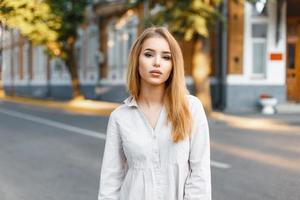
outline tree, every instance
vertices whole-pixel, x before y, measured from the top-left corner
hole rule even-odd
[[[83,22],[84,16],[84,11],[87,4],[87,0],[19,0],[17,1],[5,0],[0,1],[0,18],[1,22],[10,28],[15,28],[19,30],[22,35],[26,37],[34,44],[44,45],[48,51],[50,56],[58,56],[64,59],[72,80],[73,97],[80,97],[81,95],[80,88],[78,80],[78,76],[76,59],[74,55],[74,46],[77,36],[77,27]]]
[[[19,30],[21,34],[27,37],[31,41],[35,44],[40,44],[48,46],[53,46],[53,43],[57,40],[58,36],[57,30],[60,28],[61,22],[60,18],[52,13],[50,6],[46,3],[41,1],[38,4],[36,1],[24,0],[13,1],[7,0],[0,0],[0,20],[1,24],[6,26],[10,28],[15,28]],[[50,49],[53,51],[55,49]]]
[[[74,45],[77,38],[77,29],[79,25],[83,22],[84,18],[84,11],[87,5],[87,0],[47,0],[48,5],[50,6],[52,10],[54,15],[60,16],[61,21],[61,25],[57,32],[58,36],[57,42],[59,45],[61,52],[61,57],[65,59],[67,67],[70,73],[72,81],[73,97],[78,98],[82,98],[81,93],[78,77],[77,62],[76,58],[74,54]]]

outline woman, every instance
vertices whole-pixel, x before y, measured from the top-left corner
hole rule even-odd
[[[160,27],[153,27],[145,30],[137,39],[133,45],[129,57],[127,80],[130,97],[125,100],[123,104],[111,113],[108,125],[104,156],[102,164],[99,195],[97,199],[102,200],[114,199],[122,200],[211,200],[210,152],[208,123],[202,105],[197,98],[188,94],[185,84],[184,75],[184,66],[182,54],[179,45],[166,28]]]

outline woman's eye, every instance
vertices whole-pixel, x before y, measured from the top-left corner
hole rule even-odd
[[[163,59],[167,60],[171,60],[171,56],[163,56]]]
[[[149,53],[145,53],[143,54],[147,57],[151,57],[153,55]]]

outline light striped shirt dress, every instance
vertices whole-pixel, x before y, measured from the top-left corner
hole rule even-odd
[[[171,125],[167,121],[167,114],[164,106],[161,110],[159,118],[154,129],[151,127],[144,114],[139,110],[138,105],[134,98],[130,96],[124,102],[124,104],[115,109],[111,114],[108,123],[106,141],[101,170],[98,200],[211,200],[211,182],[210,159],[209,129],[205,113],[202,105],[198,98],[188,94],[188,100],[193,119],[192,133],[191,137],[177,143],[173,143],[171,137]]]

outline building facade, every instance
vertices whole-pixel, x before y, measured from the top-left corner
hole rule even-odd
[[[50,98],[64,100],[72,98],[71,83],[71,78],[64,61],[59,58],[50,58],[45,51],[45,47],[32,45],[32,43],[25,38],[21,36],[17,29],[9,29],[2,27],[1,43],[1,50],[3,59],[1,63],[2,69],[1,77],[2,81],[1,85],[6,95],[26,96],[40,98]],[[87,23],[78,28],[78,37],[75,46],[75,53],[78,65],[79,79],[83,94],[88,98],[93,98],[94,96],[92,91],[99,79],[99,34],[98,27],[93,18],[89,18]],[[88,13],[92,8],[87,8]]]
[[[250,111],[259,107],[259,101],[261,94],[269,95],[275,97],[280,104],[286,101],[285,68],[286,42],[286,5],[280,6],[279,8],[282,15],[278,16],[276,1],[270,1],[264,5],[263,4],[260,12],[257,11],[257,7],[248,3],[242,5],[229,1],[228,10],[228,41],[227,66],[226,89],[226,110],[233,111]]]
[[[297,11],[300,7],[300,2],[294,0],[262,1],[255,5],[248,3],[238,4],[228,0],[223,3],[222,13],[227,17],[228,25],[219,24],[212,42],[210,42],[212,63],[212,72],[210,77],[213,107],[230,112],[251,112],[258,109],[260,96],[266,94],[273,96],[281,103],[289,101],[300,102],[300,15]],[[134,9],[128,9],[122,5],[122,1],[96,1],[90,9],[89,23],[79,28],[76,49],[80,85],[83,93],[86,98],[117,102],[121,102],[128,95],[126,91],[125,80],[128,55],[133,42],[142,30],[140,24],[144,17],[144,6]],[[42,98],[71,99],[70,77],[62,59],[49,59],[41,46],[34,47],[26,39],[21,37],[16,30],[4,30],[2,37],[2,84],[6,94],[38,97]],[[190,72],[189,60],[188,47],[183,46],[186,63],[186,83],[193,94],[193,83]]]
[[[226,110],[236,112],[245,111],[247,112],[259,108],[259,98],[263,95],[269,95],[275,97],[279,103],[284,103],[288,101],[296,102],[300,102],[300,73],[299,59],[300,55],[299,46],[299,23],[300,15],[297,11],[300,7],[300,1],[290,0],[280,1],[260,1],[267,3],[264,5],[253,5],[246,3],[243,5],[238,5],[229,0],[228,11],[228,44],[227,63],[228,63],[226,83]]]

